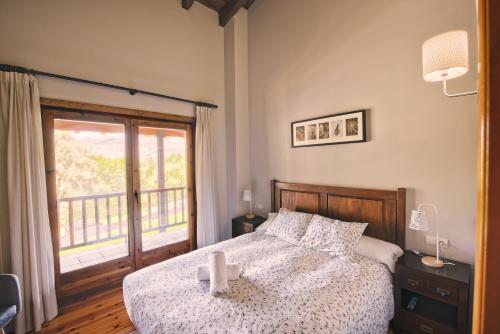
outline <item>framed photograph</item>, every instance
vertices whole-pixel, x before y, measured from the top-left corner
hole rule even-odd
[[[336,114],[317,118],[298,121],[291,123],[291,127],[292,147],[298,147],[322,145],[327,145],[362,142],[366,142],[366,110],[359,110],[350,112]]]

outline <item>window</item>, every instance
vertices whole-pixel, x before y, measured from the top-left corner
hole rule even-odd
[[[188,251],[194,246],[194,236],[192,142],[192,126],[189,118],[185,121],[154,120],[78,110],[65,110],[43,107],[44,138],[50,213],[59,297],[65,299],[91,289],[118,283],[127,274],[137,269]]]
[[[144,252],[149,250],[188,239],[187,222],[188,218],[187,185],[187,173],[186,163],[187,159],[186,144],[186,131],[183,130],[139,126],[139,160],[141,220],[142,231],[141,238]]]

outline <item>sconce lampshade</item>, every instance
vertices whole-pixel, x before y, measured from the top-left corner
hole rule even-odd
[[[252,199],[252,193],[250,189],[247,189],[243,191],[243,201],[248,202],[250,202]]]
[[[412,212],[409,227],[411,229],[421,231],[428,231],[429,229],[429,221],[427,215],[425,211],[419,208],[418,210],[412,210]]]
[[[448,80],[464,75],[468,70],[468,36],[466,31],[460,30],[447,32],[433,37],[424,42],[422,49],[423,61],[423,74],[424,80],[430,82],[443,81],[444,77]]]

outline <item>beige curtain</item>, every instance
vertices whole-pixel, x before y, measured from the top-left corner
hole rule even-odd
[[[16,333],[23,333],[32,330],[40,330],[41,324],[57,315],[57,307],[55,289],[54,264],[48,212],[41,116],[38,87],[35,79],[32,75],[7,72],[0,72],[0,109],[2,124],[2,145],[0,149],[2,165],[5,169],[0,175],[7,178],[7,190],[3,189],[2,194],[7,196],[8,207],[1,209],[7,211],[2,214],[3,223],[9,226],[2,226],[2,234],[5,228],[9,230],[9,240],[2,235],[2,255],[5,262],[5,252],[10,253],[10,264],[1,264],[19,277],[23,302],[22,309],[16,320]],[[10,245],[7,250],[4,244]]]
[[[212,140],[214,109],[200,106],[196,106],[196,125],[195,148],[195,165],[197,208],[197,244],[198,248],[204,247],[220,241],[220,235],[216,212],[214,167],[213,154],[212,149],[213,145]]]

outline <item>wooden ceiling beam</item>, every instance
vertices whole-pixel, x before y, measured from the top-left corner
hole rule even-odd
[[[219,16],[219,25],[223,27],[228,23],[233,16],[237,13],[239,9],[243,7],[247,10],[253,4],[255,0],[226,0],[225,3],[222,0],[181,0],[182,6],[184,9],[189,10],[192,6],[195,1],[197,1],[202,4],[218,12]]]
[[[182,8],[187,9],[185,10],[189,10],[193,4],[194,2],[194,0],[182,0]]]
[[[209,8],[217,12],[217,13],[221,10],[223,6],[223,2],[219,1],[209,0],[196,0],[196,1]]]
[[[229,21],[247,1],[248,0],[228,0],[225,5],[219,13],[219,25],[223,27],[229,22]]]
[[[247,0],[243,6],[244,6],[244,8],[248,10],[255,0]]]

